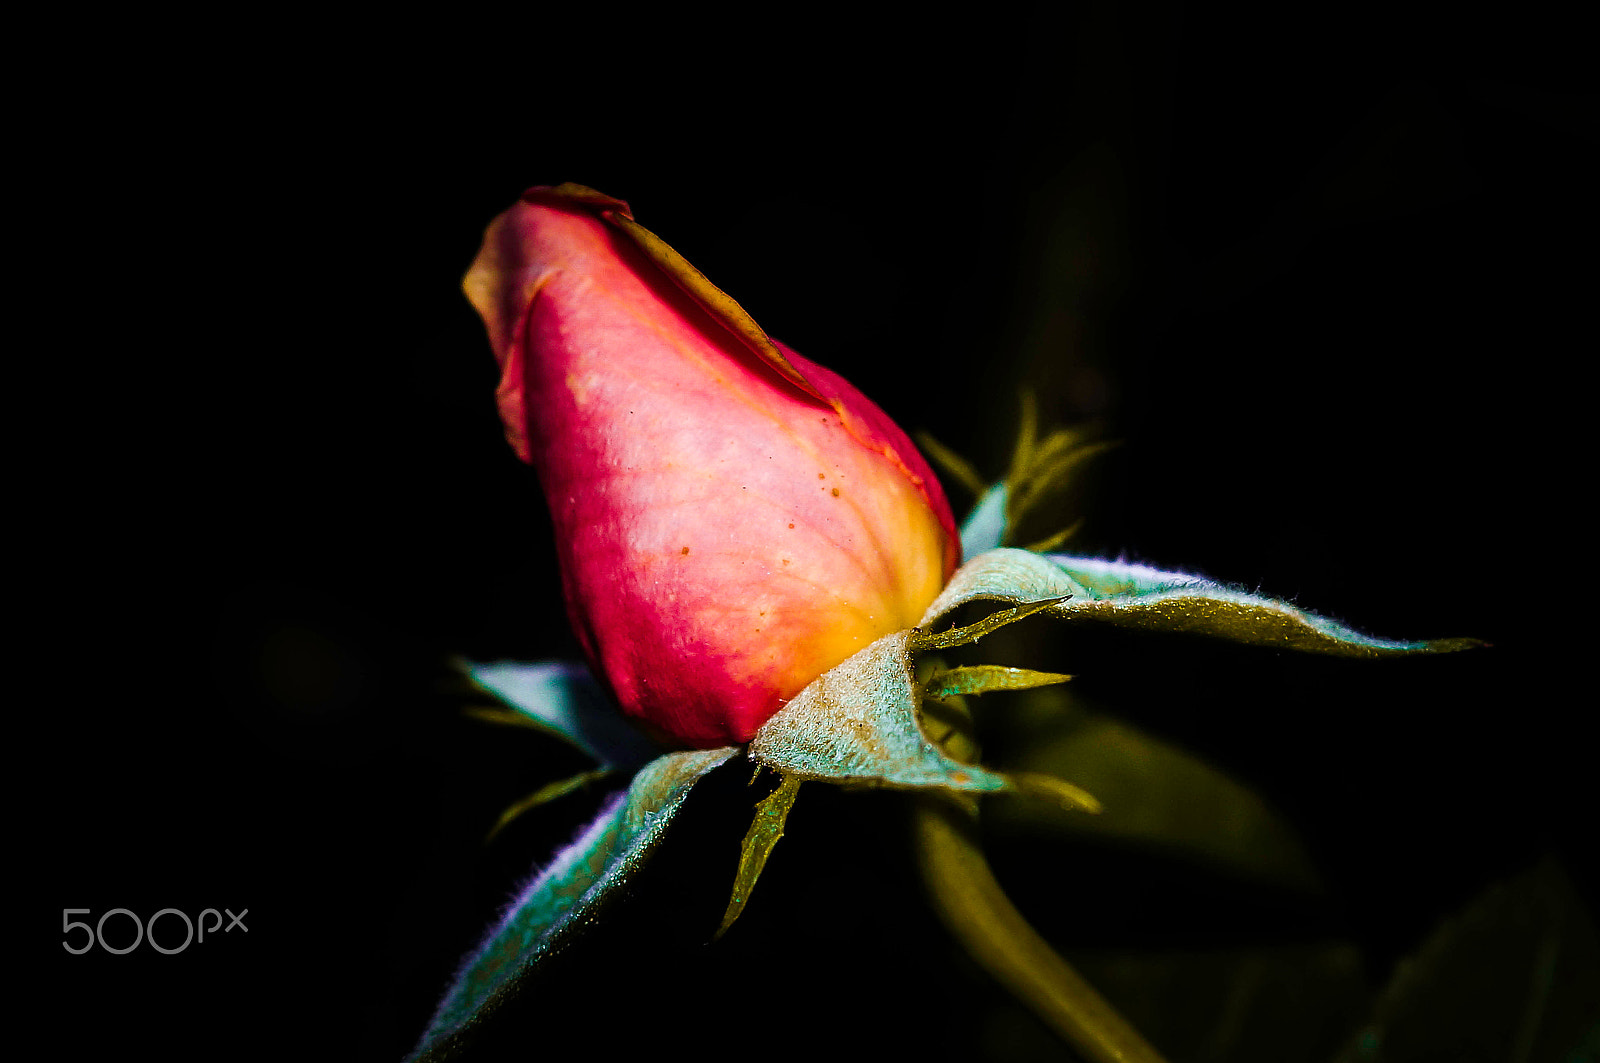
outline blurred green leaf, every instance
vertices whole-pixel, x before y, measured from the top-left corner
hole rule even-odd
[[[1317,876],[1294,829],[1255,793],[1192,754],[1153,737],[1124,722],[1087,710],[1069,689],[1055,688],[1025,692],[1023,704],[1002,710],[1008,723],[1027,726],[1025,739],[1007,741],[1017,749],[1005,765],[1008,772],[1036,772],[1071,780],[1097,798],[1103,810],[1099,816],[1064,815],[1046,802],[1005,801],[992,804],[985,812],[997,823],[1029,830],[1114,840],[1152,848],[1211,865],[1224,872],[1305,891],[1317,890]]]
[[[1006,895],[989,866],[979,840],[977,805],[971,794],[923,794],[913,803],[912,834],[918,864],[929,899],[950,931],[974,959],[1088,1061],[1096,1063],[1164,1063],[1161,1053],[1035,931]]]
[[[1279,1063],[1328,1059],[1363,1013],[1370,996],[1364,981],[1360,951],[1352,944],[1335,940],[1305,943],[1204,950],[1067,950],[1066,956],[1139,1029],[1175,1063]]]
[[[1595,1056],[1595,1037],[1600,1031],[1600,941],[1594,921],[1562,868],[1548,859],[1531,870],[1494,887],[1437,929],[1415,955],[1398,966],[1371,1016],[1338,1057],[1339,1063],[1419,1063],[1436,1060],[1493,1060],[1511,1063],[1572,1063]]]

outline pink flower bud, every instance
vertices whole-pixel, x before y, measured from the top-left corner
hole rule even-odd
[[[845,380],[769,339],[741,308],[633,219],[625,202],[570,184],[531,190],[492,223],[463,287],[484,320],[503,373],[497,397],[510,443],[538,472],[554,522],[570,619],[590,661],[624,712],[666,743],[703,748],[748,741],[762,723],[817,676],[886,634],[913,627],[957,565],[959,547],[953,517],[937,479],[902,430]]]

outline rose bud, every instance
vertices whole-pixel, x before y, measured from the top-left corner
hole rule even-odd
[[[537,471],[552,514],[569,616],[592,667],[625,713],[664,743],[698,749],[747,742],[765,720],[818,676],[884,635],[915,626],[960,559],[954,519],[936,477],[902,430],[844,379],[770,339],[741,308],[633,219],[626,202],[571,184],[530,190],[490,226],[463,288],[482,317],[503,372],[497,398],[509,442]]]

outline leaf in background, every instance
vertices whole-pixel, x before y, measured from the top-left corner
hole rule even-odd
[[[473,1027],[507,999],[517,980],[560,945],[571,931],[594,916],[602,902],[643,865],[697,780],[739,752],[732,748],[673,753],[659,757],[641,769],[626,792],[615,795],[577,839],[528,882],[480,946],[463,963],[412,1059],[435,1060],[449,1058],[471,1035]]]
[[[1098,798],[1103,811],[1097,816],[1063,814],[1044,802],[1008,801],[986,807],[985,819],[1026,829],[1125,842],[1212,865],[1222,871],[1304,891],[1318,890],[1317,876],[1294,829],[1252,791],[1188,752],[1159,740],[1122,721],[1087,710],[1069,689],[1029,691],[1026,703],[1005,711],[1005,716],[1031,721],[1023,735],[1013,740],[1016,752],[1006,763],[1007,773],[1036,772],[1071,780]]]
[[[1196,1063],[1277,1063],[1328,1060],[1370,1000],[1358,947],[1346,941],[1315,941],[1302,943],[1246,946],[1235,948],[1165,950],[1066,950],[1067,958],[1145,1035],[1174,1061]],[[1457,1057],[1433,1057],[1457,1063]]]
[[[1338,1058],[1340,1063],[1421,1063],[1434,1060],[1503,1060],[1509,1063],[1571,1063],[1594,1058],[1595,1040],[1600,1031],[1600,934],[1567,875],[1549,859],[1529,871],[1494,887],[1439,928],[1413,957],[1399,965],[1371,1017]]]
[[[617,712],[587,669],[581,664],[562,662],[519,663],[515,662],[483,663],[462,660],[457,664],[477,686],[509,705],[530,722],[567,740],[605,767],[632,769],[649,762],[660,751]]]

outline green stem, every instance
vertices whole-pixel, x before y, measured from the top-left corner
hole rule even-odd
[[[972,956],[1034,1012],[1095,1063],[1164,1063],[1162,1057],[1107,1002],[1040,937],[1012,905],[994,877],[978,843],[976,810],[973,801],[942,795],[918,797],[913,815],[913,829],[922,875],[941,918]]]

